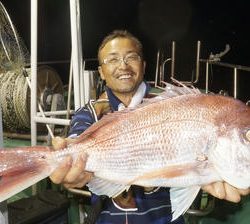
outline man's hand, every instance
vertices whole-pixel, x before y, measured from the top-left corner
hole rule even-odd
[[[65,159],[59,166],[50,176],[51,181],[55,183],[56,184],[62,184],[66,188],[80,188],[87,184],[88,183],[93,175],[91,172],[86,172],[84,171],[86,164],[87,158],[86,154],[79,154],[79,155],[75,162],[73,162],[73,160],[71,156],[66,157]],[[57,137],[52,140],[52,144],[55,150],[59,150],[67,146],[67,144],[68,144],[74,141],[73,140],[68,138],[64,139],[64,138]]]
[[[247,195],[250,193],[250,189],[238,189],[225,182],[215,182],[213,183],[202,187],[203,190],[209,193],[215,197],[229,201],[237,203],[238,202],[241,200],[241,196]]]

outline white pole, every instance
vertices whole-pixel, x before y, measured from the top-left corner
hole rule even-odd
[[[237,99],[238,87],[238,79],[237,68],[234,68],[234,98]]]
[[[51,124],[55,124],[67,126],[70,124],[70,120],[68,119],[55,118],[41,117],[35,117],[34,120],[38,123]]]
[[[76,110],[81,106],[80,99],[80,65],[79,44],[78,40],[79,41],[77,33],[77,0],[70,0],[70,9],[71,29],[71,35],[72,55],[72,59],[71,57],[73,68],[73,78],[74,92],[74,96],[75,110]]]
[[[83,74],[83,64],[82,47],[82,43],[81,26],[81,19],[80,4],[79,0],[76,0],[76,17],[77,35],[77,40],[78,48],[77,46],[78,54],[79,72],[79,77],[80,81],[79,85],[80,91],[80,105],[81,107],[85,105],[86,104],[85,99],[85,90],[84,83],[85,85]]]
[[[37,144],[37,125],[34,118],[35,118],[37,110],[37,97],[36,99],[37,93],[37,0],[31,0],[31,50],[31,113],[30,111],[31,117],[31,145],[33,146]]]

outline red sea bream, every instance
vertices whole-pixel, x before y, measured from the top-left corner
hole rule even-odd
[[[79,152],[85,152],[87,156],[86,170],[94,172],[94,177],[88,185],[90,190],[94,193],[113,197],[133,185],[139,185],[147,187],[156,186],[162,186],[171,187],[170,195],[174,219],[185,212],[193,201],[202,185],[217,181],[223,180],[238,188],[250,188],[250,108],[243,103],[232,98],[218,95],[207,95],[199,93],[194,93],[177,96],[169,97],[162,96],[144,103],[136,108],[113,113],[105,116],[77,138],[75,143],[60,151],[53,151],[48,147],[34,147],[0,150],[0,200],[3,201],[27,187],[50,175],[66,155],[71,154],[76,157]]]

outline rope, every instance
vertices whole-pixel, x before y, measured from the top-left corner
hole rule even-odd
[[[29,105],[27,105],[30,101],[29,99],[30,93],[28,85],[26,81],[26,79],[21,73],[17,78],[15,82],[15,86],[14,93],[13,103],[14,105],[15,111],[20,122],[21,127],[29,128],[30,126]],[[29,70],[28,74],[30,72]]]
[[[29,92],[28,85],[22,73],[17,71],[9,71],[5,73],[0,74],[0,104],[2,108],[3,120],[3,124],[4,128],[11,131],[28,130],[30,126],[29,111],[29,105],[30,101],[29,99],[30,95]]]

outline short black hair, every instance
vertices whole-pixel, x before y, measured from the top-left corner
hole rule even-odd
[[[126,30],[114,30],[114,31],[107,35],[103,40],[100,45],[98,49],[98,59],[100,63],[100,51],[104,48],[106,44],[114,39],[119,38],[126,38],[132,40],[137,46],[139,50],[139,52],[138,52],[141,57],[143,57],[143,47],[139,39],[137,38],[132,34]]]

